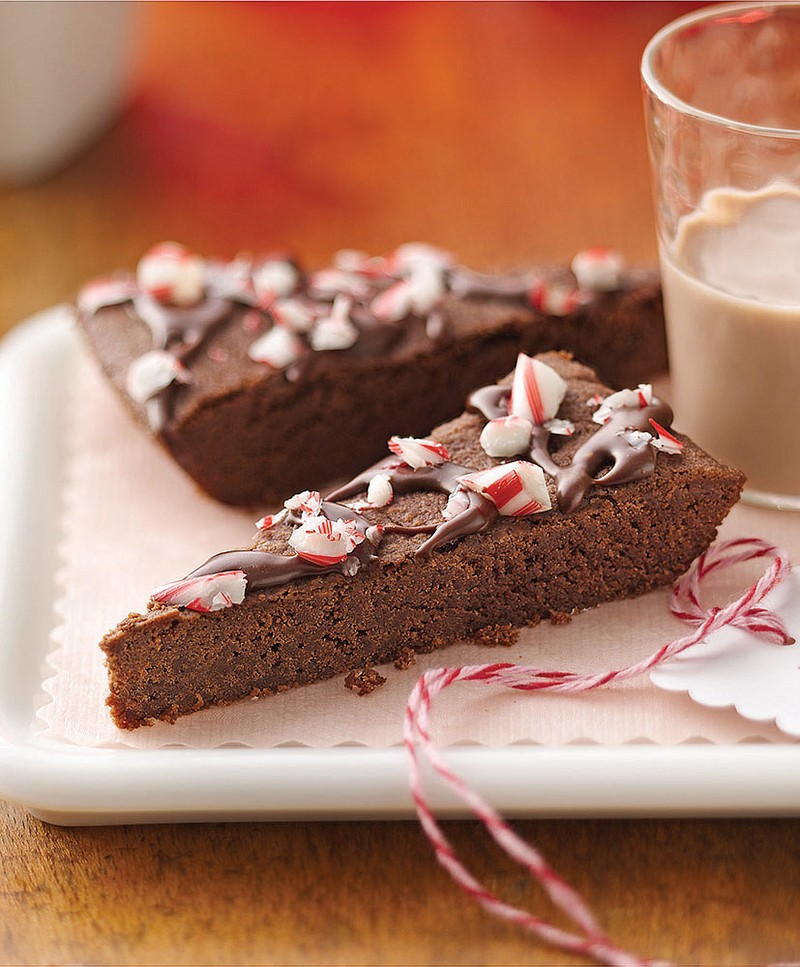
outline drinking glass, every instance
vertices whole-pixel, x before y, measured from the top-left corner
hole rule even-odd
[[[703,8],[664,27],[646,46],[641,65],[648,146],[650,154],[676,425],[717,458],[742,469],[748,477],[743,499],[780,509],[800,509],[800,3],[714,5]]]

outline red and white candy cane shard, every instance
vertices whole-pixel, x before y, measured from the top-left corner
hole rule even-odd
[[[575,425],[570,421],[562,419],[549,419],[543,424],[544,428],[554,435],[569,436],[573,435],[575,431]]]
[[[255,306],[258,301],[253,280],[253,263],[248,257],[239,256],[226,263],[206,262],[206,277],[208,282],[226,298],[240,302],[246,305]]]
[[[528,294],[529,303],[538,311],[552,316],[565,316],[575,311],[592,299],[590,294],[563,286],[554,285],[544,281],[536,281]]]
[[[367,528],[365,534],[366,539],[375,547],[379,545],[383,538],[385,528],[381,525],[372,525]]]
[[[256,265],[252,274],[252,283],[257,297],[261,305],[269,305],[276,299],[290,296],[297,288],[300,282],[300,274],[295,265],[289,259],[268,259]]]
[[[653,443],[655,439],[652,434],[644,430],[628,429],[619,430],[616,435],[625,439],[634,450],[641,450]]]
[[[317,313],[312,305],[295,298],[278,298],[270,306],[270,312],[275,320],[281,325],[295,333],[305,333],[311,330],[317,317]]]
[[[427,466],[436,466],[451,459],[445,446],[432,440],[404,437],[392,436],[387,443],[391,452],[397,454],[406,465],[414,469],[418,469]]]
[[[426,243],[410,242],[397,247],[386,259],[391,273],[405,275],[422,265],[435,268],[441,272],[452,266],[454,262],[453,256],[448,252]]]
[[[317,351],[330,350],[342,350],[350,347],[358,340],[358,331],[350,320],[350,312],[354,301],[350,295],[336,295],[330,314],[318,320],[311,333],[310,340],[312,348]]]
[[[140,356],[131,363],[126,373],[125,383],[127,392],[134,401],[143,403],[152,398],[174,382],[188,383],[190,379],[188,372],[178,359],[165,350],[151,350]]]
[[[678,454],[682,452],[685,445],[666,429],[655,421],[651,417],[649,421],[657,434],[656,438],[652,440],[652,445],[662,451],[671,454]]]
[[[359,532],[353,520],[330,520],[324,517],[306,517],[294,531],[289,539],[289,543],[301,558],[321,566],[328,566],[344,561],[354,548],[364,540],[364,535]]]
[[[462,485],[491,499],[502,516],[524,516],[549,510],[552,506],[543,471],[539,466],[526,461],[515,461],[463,476],[458,479]]]
[[[242,602],[245,595],[247,580],[244,571],[234,570],[186,579],[171,583],[158,588],[150,594],[152,599],[162,604],[181,607],[200,612],[210,612],[220,610]]]
[[[329,351],[344,350],[354,345],[358,338],[358,331],[353,324],[347,320],[328,317],[320,321],[311,333],[310,340],[312,348],[316,351]]]
[[[635,389],[624,389],[614,393],[602,399],[597,409],[592,415],[592,420],[601,425],[607,422],[614,411],[625,408],[631,409],[644,408],[652,403],[655,398],[650,384],[641,384]]]
[[[522,417],[534,425],[539,425],[556,416],[567,389],[567,384],[557,372],[541,361],[520,353],[517,359],[509,402],[509,414],[515,416]]]
[[[492,419],[484,427],[480,436],[480,444],[489,457],[504,458],[519,455],[529,449],[534,426],[528,419],[514,415]]]
[[[205,292],[205,261],[181,244],[173,242],[164,242],[152,247],[141,259],[137,268],[137,279],[140,289],[160,303],[184,307],[195,305],[203,299]]]
[[[591,292],[606,292],[618,290],[621,286],[625,261],[620,253],[605,247],[591,247],[578,252],[572,260],[571,269],[576,278],[579,288]]]
[[[260,530],[268,530],[274,527],[285,519],[288,515],[288,509],[284,509],[281,511],[272,515],[266,515],[257,521],[255,526]]]
[[[137,294],[139,290],[138,286],[133,279],[104,279],[93,281],[82,288],[77,297],[77,305],[80,312],[88,316],[93,315],[102,307],[121,304],[132,300]]]
[[[335,299],[337,295],[344,294],[359,300],[365,299],[369,294],[369,286],[366,280],[359,275],[333,268],[316,271],[309,277],[308,284],[314,298],[329,300]]]
[[[426,316],[435,308],[442,298],[446,290],[444,274],[437,266],[426,263],[420,263],[411,270],[408,279],[411,295],[411,308],[417,315]]]
[[[396,323],[407,317],[412,312],[413,298],[413,291],[410,281],[404,279],[390,286],[373,299],[370,305],[370,311],[375,318],[381,322],[388,323]]]
[[[387,269],[385,260],[381,257],[374,257],[364,252],[351,249],[342,249],[335,253],[333,261],[334,267],[341,271],[361,275],[372,278],[386,275]]]
[[[299,512],[302,517],[316,517],[321,513],[322,499],[320,492],[307,490],[298,493],[287,499],[284,503],[284,508],[288,511]]]
[[[369,481],[367,492],[367,501],[370,507],[377,508],[387,506],[393,501],[394,494],[390,476],[386,474],[377,474]]]
[[[431,737],[430,721],[433,699],[444,689],[458,682],[491,684],[531,693],[542,691],[577,692],[590,690],[643,675],[664,661],[705,640],[709,634],[726,626],[742,627],[776,644],[792,643],[781,617],[762,608],[759,603],[791,573],[791,561],[782,551],[758,539],[736,539],[711,546],[675,584],[671,605],[674,615],[697,626],[693,632],[662,647],[641,662],[613,671],[585,675],[502,663],[428,670],[418,681],[409,698],[404,719],[404,742],[409,758],[409,781],[419,820],[439,860],[458,886],[490,913],[519,926],[552,947],[593,958],[596,962],[617,967],[644,967],[657,963],[669,967],[664,961],[645,960],[619,946],[603,932],[593,912],[581,895],[548,864],[539,851],[520,837],[479,793],[469,787],[452,769],[437,750]],[[460,860],[435,817],[424,792],[419,756],[424,756],[440,778],[482,822],[496,843],[541,885],[557,908],[575,925],[573,931],[557,927],[538,916],[504,902],[476,879]],[[701,580],[717,569],[760,557],[771,562],[758,582],[724,608],[705,611],[699,605]]]
[[[442,511],[442,515],[445,520],[450,520],[467,510],[469,506],[469,498],[463,486],[457,488],[450,493],[446,504]]]
[[[283,369],[297,361],[305,351],[303,344],[290,330],[281,325],[274,325],[271,329],[254,341],[248,349],[248,356],[256,362],[264,363],[274,369]]]

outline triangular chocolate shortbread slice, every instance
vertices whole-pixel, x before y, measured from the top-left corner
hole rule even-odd
[[[490,636],[669,584],[713,541],[718,526],[738,498],[744,479],[671,430],[671,411],[647,385],[612,393],[592,371],[564,354],[550,353],[532,359],[522,354],[512,375],[471,395],[467,412],[421,439],[392,437],[389,457],[326,497],[307,491],[293,496],[280,513],[260,521],[260,533],[252,548],[218,554],[187,577],[155,591],[147,614],[130,616],[102,640],[110,677],[109,704],[118,726],[129,729],[245,698],[273,693],[391,660],[407,660],[410,648],[423,653],[464,638]]]
[[[225,503],[268,505],[303,487],[320,486],[355,472],[380,456],[389,433],[419,435],[459,412],[468,391],[505,374],[518,354],[565,348],[594,367],[613,385],[628,385],[667,368],[660,285],[657,271],[625,268],[615,253],[594,248],[578,254],[569,267],[541,268],[501,275],[481,275],[458,265],[450,255],[425,244],[405,245],[378,259],[352,252],[340,252],[331,268],[306,272],[285,256],[217,262],[203,259],[170,242],[155,247],[139,263],[138,271],[89,284],[78,297],[77,321],[93,354],[132,413],[206,492]]]

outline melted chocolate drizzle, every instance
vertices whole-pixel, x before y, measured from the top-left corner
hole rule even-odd
[[[90,315],[108,306],[130,303],[130,311],[147,325],[152,334],[152,348],[167,351],[185,366],[193,353],[206,342],[212,331],[228,317],[237,303],[257,309],[270,318],[269,310],[260,306],[250,284],[251,265],[241,260],[227,264],[211,261],[206,263],[205,296],[196,305],[186,308],[161,303],[140,289],[132,276],[115,279],[105,292],[84,301],[80,310]],[[404,338],[434,346],[447,342],[451,336],[451,325],[441,301],[425,317],[410,313],[398,321],[378,320],[370,309],[376,295],[396,282],[397,278],[388,269],[384,274],[362,277],[364,291],[355,296],[349,318],[359,334],[351,347],[342,349],[326,350],[360,358],[383,356]],[[537,283],[537,276],[530,272],[502,275],[474,272],[462,266],[452,266],[444,271],[444,288],[458,298],[497,298],[529,304],[532,287]],[[173,411],[177,387],[174,381],[147,400],[145,408],[151,428],[169,441],[166,429]],[[308,277],[292,262],[300,280],[290,298],[303,300],[317,306],[332,303],[337,293],[329,287],[315,288],[313,277]],[[283,372],[287,379],[296,381],[310,364],[314,354],[306,337],[298,333],[298,338],[306,342],[305,352]]]
[[[530,459],[556,481],[558,508],[565,514],[577,509],[591,486],[610,486],[630,482],[648,476],[654,471],[656,463],[656,451],[648,445],[636,447],[623,435],[627,430],[650,431],[652,420],[669,426],[674,415],[668,405],[654,398],[652,403],[643,407],[624,407],[613,411],[609,419],[603,424],[575,451],[569,464],[563,467],[555,462],[549,451],[551,433],[543,426],[535,426],[529,455]],[[467,408],[484,416],[488,421],[508,415],[508,406],[511,390],[511,386],[487,386],[473,392],[468,399]]]
[[[458,494],[458,499],[447,503],[452,516],[437,524],[410,526],[395,524],[384,524],[384,532],[406,534],[430,533],[431,537],[417,548],[414,555],[427,558],[433,550],[454,539],[487,529],[498,516],[498,511],[491,500],[465,488],[459,482],[460,477],[473,472],[472,469],[450,462],[415,469],[396,462],[396,458],[388,458],[379,462],[329,495],[329,499],[343,499],[354,496],[365,489],[375,476],[383,473],[388,476],[394,492],[400,494],[416,491],[438,492],[448,495]]]
[[[382,532],[409,535],[430,534],[414,553],[425,559],[438,547],[461,537],[487,530],[499,516],[493,501],[464,487],[459,480],[473,469],[451,462],[414,469],[402,463],[393,455],[382,460],[330,493],[322,503],[320,513],[331,520],[352,520],[364,539],[344,561],[323,567],[294,554],[285,555],[259,550],[237,550],[216,554],[186,577],[191,578],[233,570],[244,571],[249,592],[286,584],[297,579],[332,573],[352,574],[355,567],[366,567],[375,559],[375,544],[366,536],[371,523],[353,508],[336,502],[362,493],[376,475],[387,475],[394,493],[429,492],[448,495],[445,519],[435,523],[418,525],[384,524]],[[650,420],[669,425],[673,413],[668,405],[655,399],[650,405],[620,408],[576,449],[568,465],[558,465],[549,452],[550,432],[543,426],[535,427],[528,457],[555,481],[559,509],[565,514],[576,510],[591,486],[615,486],[646,477],[655,470],[656,454],[650,445],[635,446],[625,435],[627,430],[650,431]],[[508,414],[510,386],[486,386],[472,393],[467,407],[482,414],[487,421]],[[302,519],[291,513],[289,523],[300,524]]]
[[[282,585],[299,578],[338,572],[345,574],[352,565],[352,557],[358,561],[359,566],[367,565],[373,556],[374,546],[366,535],[370,523],[351,508],[327,501],[323,501],[320,514],[332,521],[341,519],[354,521],[358,530],[365,538],[344,561],[326,566],[321,566],[308,561],[297,555],[282,555],[260,550],[239,550],[224,552],[213,556],[201,566],[190,573],[187,578],[220,573],[229,570],[241,570],[246,574],[248,590],[258,590]],[[300,523],[300,519],[293,515],[288,519],[293,523]]]
[[[484,296],[482,297],[510,299],[517,301],[527,301],[538,278],[530,272],[501,276],[471,271],[463,267],[459,267],[452,270],[450,278],[450,290],[456,295],[462,297]]]
[[[244,571],[249,592],[286,584],[297,579],[331,573],[352,574],[355,569],[367,566],[375,559],[375,546],[367,535],[371,523],[354,509],[337,502],[364,492],[372,479],[381,474],[388,476],[394,493],[437,492],[449,497],[443,521],[420,525],[384,524],[382,532],[409,535],[430,534],[414,553],[422,559],[450,541],[488,529],[500,515],[492,500],[464,487],[459,479],[474,470],[450,461],[414,469],[402,463],[393,455],[382,460],[330,493],[321,504],[320,514],[331,520],[352,520],[364,539],[344,561],[326,566],[315,565],[296,554],[285,555],[259,550],[237,550],[217,554],[186,576],[190,578],[233,570]],[[568,464],[558,465],[549,452],[550,433],[543,425],[534,428],[529,458],[555,481],[559,509],[565,514],[575,511],[591,487],[621,485],[651,475],[656,465],[656,452],[650,445],[635,445],[626,436],[626,431],[651,431],[651,420],[668,425],[673,417],[669,405],[654,399],[649,405],[619,408],[577,448]],[[468,408],[479,413],[488,421],[507,414],[511,387],[497,385],[480,388],[469,397]],[[302,519],[291,513],[289,523],[300,524]]]
[[[206,267],[206,286],[204,298],[191,307],[178,307],[160,302],[139,288],[132,276],[121,277],[102,295],[86,301],[81,308],[89,316],[108,306],[129,304],[132,315],[142,321],[150,330],[153,348],[166,351],[184,365],[207,340],[214,329],[228,318],[236,303],[259,309],[275,324],[268,311],[261,307],[249,288],[230,272],[230,268],[243,268],[239,262],[230,266],[209,262]],[[404,338],[440,346],[450,338],[451,328],[448,320],[441,308],[435,308],[425,317],[411,313],[396,321],[379,320],[370,309],[372,299],[395,280],[387,276],[366,283],[365,295],[354,302],[349,318],[359,334],[351,347],[330,351],[357,358],[370,358],[385,355]],[[173,382],[146,401],[145,408],[151,430],[164,435],[174,406],[177,385]],[[335,292],[325,290],[316,291],[298,269],[301,280],[290,298],[302,300],[317,308],[333,303]],[[285,374],[289,380],[297,380],[309,365],[313,355],[307,343],[304,354],[286,369]]]

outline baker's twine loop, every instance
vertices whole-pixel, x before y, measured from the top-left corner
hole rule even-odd
[[[671,967],[667,962],[645,960],[619,947],[601,929],[594,914],[577,891],[554,870],[536,848],[519,837],[492,806],[450,769],[432,740],[429,725],[433,700],[441,691],[458,682],[492,683],[520,691],[581,692],[639,676],[701,641],[722,627],[735,627],[763,636],[769,642],[782,645],[794,643],[781,617],[760,605],[764,598],[790,574],[791,562],[783,551],[758,538],[744,538],[720,542],[707,549],[675,584],[669,605],[673,614],[695,627],[694,631],[665,645],[640,662],[615,670],[587,675],[505,663],[498,663],[429,670],[422,675],[409,697],[404,720],[404,741],[409,757],[409,781],[417,815],[437,857],[456,883],[488,912],[523,928],[548,945],[615,967]],[[419,758],[421,752],[441,779],[482,822],[498,846],[525,869],[578,930],[564,930],[530,913],[506,903],[481,884],[465,867],[441,829],[424,795]],[[699,602],[702,583],[712,572],[757,558],[770,562],[757,582],[729,605],[704,610]],[[780,967],[800,967],[799,963]]]

